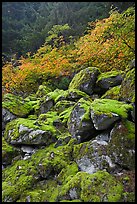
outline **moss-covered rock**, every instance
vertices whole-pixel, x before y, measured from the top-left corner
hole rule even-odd
[[[77,102],[80,98],[85,97],[89,98],[89,97],[86,93],[81,91],[77,89],[69,89],[63,92],[62,93],[62,94],[57,97],[55,101],[58,102],[56,101],[65,100]]]
[[[55,105],[54,108],[59,114],[65,110],[66,109],[75,105],[75,102],[66,100],[60,100],[62,101],[58,101]]]
[[[46,95],[50,92],[52,91],[49,87],[44,85],[40,85],[37,92],[36,93],[36,97],[40,98]]]
[[[53,99],[52,99],[47,96],[43,96],[45,97],[40,98],[40,101],[39,99],[37,103],[34,107],[34,113],[38,116],[41,114],[47,113],[54,105],[54,103]]]
[[[123,190],[123,187],[121,183],[117,181],[116,180],[114,177],[107,172],[103,171],[99,171],[91,175],[85,172],[79,172],[69,181],[64,185],[59,193],[58,199],[61,200],[71,200],[78,199],[82,201],[83,202],[118,202],[121,198]]]
[[[81,143],[79,144],[75,144],[73,149],[73,153],[72,155],[73,159],[77,164],[80,170],[86,172],[90,174],[92,174],[98,171],[99,170],[105,170],[109,172],[111,172],[117,166],[112,161],[109,154],[107,152],[107,146],[108,146],[110,130],[99,134],[95,138],[90,140],[91,141]]]
[[[24,190],[28,189],[32,187],[39,177],[37,175],[36,168],[32,162],[28,160],[20,160],[13,164],[13,165],[8,167],[3,170],[3,175],[2,173],[3,178],[2,189],[2,201],[5,202],[15,202],[20,196],[24,191]]]
[[[12,162],[13,158],[14,158],[18,155],[19,155],[21,151],[18,149],[10,145],[5,141],[4,137],[2,137],[2,164],[5,166],[10,165]]]
[[[133,170],[135,167],[135,126],[133,122],[126,120],[124,120],[119,123],[117,123],[110,133],[111,140],[108,146],[107,151],[111,158],[114,163],[116,163],[123,168]]]
[[[128,116],[129,111],[133,109],[132,105],[130,104],[126,104],[126,103],[111,99],[96,99],[92,102],[91,107],[91,117],[94,124],[94,127],[98,130],[102,130],[106,129],[110,127],[114,124],[114,122],[120,119],[121,118],[127,118]]]
[[[81,98],[74,106],[71,111],[70,116],[68,120],[68,129],[73,138],[77,138],[79,142],[81,142],[90,137],[91,138],[93,137],[95,133],[95,129],[91,120],[90,115],[90,110],[91,100],[86,100],[83,98]]]
[[[76,163],[72,161],[71,155],[72,149],[72,145],[68,144],[67,146],[63,146],[55,148],[54,149],[53,144],[43,149],[37,150],[29,159],[16,161],[15,163],[8,167],[3,170],[3,188],[2,186],[3,194],[3,202],[14,202],[18,200],[18,202],[25,201],[25,202],[32,201],[38,196],[36,200],[45,202],[46,200],[50,202],[55,201],[58,195],[58,186],[66,182],[78,172],[78,168]],[[41,184],[42,180],[46,178],[45,182]]]
[[[48,145],[56,141],[56,134],[57,132],[54,126],[53,126],[48,123],[47,125],[43,123],[38,123],[38,120],[32,120],[23,118],[19,118],[9,122],[6,126],[6,127],[4,135],[6,141],[11,144],[19,144],[38,145]]]
[[[104,98],[108,99],[112,99],[119,100],[119,96],[121,85],[117,86],[113,86],[115,87],[111,88],[107,91],[106,91],[104,95],[103,94],[101,98],[104,99]]]
[[[91,108],[95,110],[96,111],[104,113],[110,113],[110,112],[114,113],[118,115],[122,118],[127,118],[128,116],[128,111],[133,109],[132,105],[131,104],[127,104],[124,102],[119,101],[110,99],[96,99],[92,102],[91,107]]]
[[[120,85],[122,81],[123,77],[122,78],[123,71],[116,71],[118,70],[114,71],[115,70],[107,72],[101,73],[98,77],[98,78],[96,82],[96,86],[95,87],[94,92],[99,94],[101,95],[105,93],[106,91],[112,87]]]
[[[8,110],[13,114],[16,116],[20,117],[24,117],[28,115],[33,109],[33,102],[25,102],[22,97],[18,96],[8,93],[9,94],[4,95],[4,98],[2,103],[2,107]]]
[[[97,79],[98,74],[99,76],[100,70],[98,68],[94,67],[89,67],[87,68],[82,70],[78,73],[76,74],[72,80],[69,85],[69,89],[79,89],[79,90],[84,92],[90,95],[92,95],[95,83]]]
[[[135,102],[135,67],[134,67],[130,69],[127,69],[125,74],[124,76],[124,80],[122,82],[120,92],[120,100],[122,100],[128,102]]]

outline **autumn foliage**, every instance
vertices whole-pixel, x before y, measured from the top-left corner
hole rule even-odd
[[[64,44],[58,48],[54,47],[53,49],[49,44],[45,44],[33,55],[26,58],[20,58],[20,65],[15,67],[10,63],[5,64],[2,69],[2,84],[4,92],[17,92],[30,93],[36,91],[38,87],[42,82],[57,78],[64,76],[68,76],[84,67],[90,66],[94,66],[99,67],[101,71],[108,71],[113,69],[124,70],[129,62],[135,57],[135,9],[132,7],[128,9],[128,10],[121,14],[116,11],[112,12],[109,18],[104,19],[89,23],[90,28],[88,31],[88,33],[72,44]]]

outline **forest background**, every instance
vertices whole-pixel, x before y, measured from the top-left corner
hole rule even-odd
[[[45,83],[53,88],[67,89],[68,84],[76,72],[88,66],[94,66],[98,67],[103,71],[107,71],[115,69],[124,70],[129,63],[135,56],[135,2],[2,2],[2,54],[3,58],[2,79],[3,93],[11,92],[12,93],[24,95],[35,92],[40,84]]]

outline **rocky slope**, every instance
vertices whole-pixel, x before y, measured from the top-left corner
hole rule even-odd
[[[57,89],[51,92],[46,86],[41,85],[38,90],[37,93],[24,98],[10,94],[6,94],[3,99],[2,106],[2,182],[2,198],[3,202],[98,202],[126,202],[135,201],[135,194],[134,190],[135,182],[134,178],[135,166],[135,65],[134,60],[125,72],[114,71],[103,73],[96,67],[89,67],[81,71],[75,75],[66,91]]]

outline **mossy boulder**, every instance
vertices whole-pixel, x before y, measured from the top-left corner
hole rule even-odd
[[[68,129],[73,138],[77,138],[79,142],[81,142],[90,137],[91,138],[93,137],[95,133],[95,129],[90,117],[90,110],[91,100],[87,100],[83,98],[81,98],[73,107],[68,120]]]
[[[2,138],[2,163],[4,166],[4,167],[11,164],[13,159],[14,158],[19,155],[20,155],[21,151],[15,147],[12,147],[14,146],[8,144],[5,140],[3,136]]]
[[[115,86],[111,88],[107,91],[106,91],[104,95],[103,94],[101,98],[104,99],[104,98],[108,99],[112,99],[119,100],[120,96],[119,96],[121,85],[117,86]]]
[[[108,128],[113,125],[115,121],[119,120],[121,118],[128,118],[128,115],[129,111],[133,109],[132,105],[130,104],[126,104],[126,103],[111,99],[95,99],[91,104],[90,108],[91,110],[91,118],[93,122],[94,126],[97,130],[103,130]]]
[[[19,201],[17,202],[25,201],[23,202],[36,201],[46,201],[46,200],[50,202],[57,201],[57,197],[59,193],[58,187],[67,182],[78,172],[78,167],[76,163],[71,160],[71,154],[73,146],[69,144],[70,145],[54,148],[53,144],[45,148],[37,150],[29,159],[25,160],[20,160],[8,167],[3,170],[3,182],[2,191],[3,195],[2,196],[3,202],[14,202]],[[38,196],[36,200],[36,195]]]
[[[81,171],[86,172],[90,174],[92,174],[98,171],[99,170],[105,170],[109,172],[111,172],[114,168],[118,168],[117,167],[112,161],[108,153],[107,152],[107,147],[109,142],[109,138],[110,130],[99,134],[93,139],[89,140],[89,141],[74,145],[73,152],[72,156],[74,160],[77,164],[80,170]]]
[[[131,103],[135,102],[135,67],[132,67],[130,70],[129,68],[126,70],[126,74],[125,72],[124,78],[121,85],[120,94],[120,100],[125,101],[129,103]]]
[[[33,109],[33,103],[29,101],[30,102],[25,102],[22,97],[18,96],[8,93],[9,94],[4,95],[4,98],[2,104],[2,108],[5,108],[6,109],[14,115],[18,117],[26,117]]]
[[[40,97],[40,101],[39,99],[38,102],[34,107],[34,113],[38,116],[41,114],[47,113],[54,105],[54,103],[53,99],[49,98],[51,97],[45,96],[41,98]]]
[[[37,145],[48,145],[51,143],[56,141],[56,129],[51,125],[50,124],[46,125],[41,123],[39,124],[37,120],[32,120],[23,118],[19,118],[9,122],[6,126],[6,127],[4,135],[6,141],[10,144],[18,144]]]
[[[52,91],[49,87],[44,85],[40,85],[36,93],[36,97],[41,98],[46,95],[50,92]]]
[[[109,144],[107,148],[108,149],[107,151],[111,158],[113,162],[118,164],[121,167],[127,169],[133,170],[135,167],[135,126],[133,122],[126,120],[122,120],[121,122],[117,123],[113,129],[112,130],[110,134],[111,139]]]
[[[82,201],[83,202],[116,202],[120,201],[122,195],[123,189],[123,187],[121,183],[117,181],[116,180],[114,177],[107,172],[103,171],[99,171],[91,175],[85,172],[79,172],[70,180],[64,185],[59,193],[58,199],[59,201],[64,200],[71,200],[78,199]]]
[[[89,98],[87,97],[89,97],[86,93],[81,91],[77,89],[69,89],[63,92],[57,97],[55,101],[57,102],[58,101],[65,100],[77,102],[80,98],[85,97]]]
[[[69,89],[77,89],[86,93],[90,95],[92,95],[93,91],[97,78],[97,77],[100,73],[100,70],[98,68],[94,67],[89,67],[87,68],[82,70],[78,73],[76,74],[72,80],[69,85]]]
[[[94,91],[94,92],[99,94],[100,95],[104,94],[106,91],[112,87],[120,85],[122,82],[123,78],[122,74],[124,73],[121,71],[110,71],[108,72],[104,72],[99,75],[98,76],[96,83],[96,85]]]

